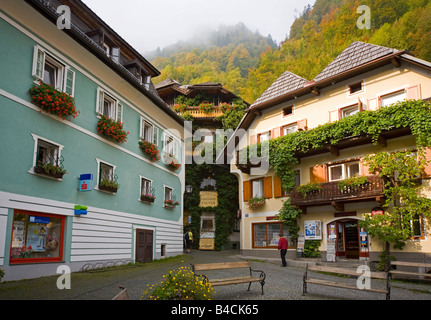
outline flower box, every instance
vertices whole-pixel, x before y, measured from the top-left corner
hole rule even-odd
[[[164,207],[170,209],[174,209],[178,204],[179,206],[179,202],[178,201],[170,200],[165,200],[164,203]]]
[[[154,203],[154,202],[156,198],[154,195],[150,194],[141,194],[140,199],[142,202],[153,203]]]
[[[177,159],[171,154],[165,154],[164,157],[165,164],[167,164],[168,168],[170,168],[172,170],[178,170],[181,166],[181,165]]]
[[[71,116],[74,118],[78,115],[79,111],[76,111],[75,102],[74,98],[66,93],[59,91],[55,89],[50,85],[40,82],[40,85],[34,84],[33,86],[29,91],[33,103],[42,109],[65,120],[67,116]]]
[[[67,171],[60,166],[54,165],[50,163],[43,163],[39,160],[38,163],[34,168],[34,172],[38,174],[43,175],[57,179],[62,179],[63,175],[67,173]]]
[[[118,191],[119,185],[115,180],[111,180],[107,178],[103,178],[99,183],[98,188],[100,190],[107,191],[112,193],[116,193]]]
[[[155,162],[159,162],[160,160],[160,154],[158,149],[156,145],[143,139],[142,139],[137,143],[139,143],[139,147],[144,153],[150,157],[151,161]]]
[[[265,199],[262,197],[255,197],[248,200],[248,205],[250,209],[257,209],[263,207],[265,204]]]
[[[123,125],[125,124],[119,121],[116,121],[104,115],[101,115],[101,119],[99,121],[97,125],[97,130],[98,132],[106,137],[111,139],[117,142],[123,143],[127,141],[126,139],[129,133],[124,130],[123,129]]]

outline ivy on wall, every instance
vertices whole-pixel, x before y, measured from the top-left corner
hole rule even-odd
[[[198,248],[199,244],[200,226],[200,217],[203,212],[211,212],[215,213],[215,250],[221,250],[223,246],[227,242],[229,237],[234,230],[235,218],[238,208],[238,183],[237,179],[230,171],[228,167],[209,165],[205,164],[187,164],[185,172],[186,176],[185,183],[192,186],[193,190],[190,194],[186,193],[184,197],[184,210],[189,212],[191,216],[191,227],[194,237],[194,247]],[[216,186],[218,194],[218,205],[215,207],[200,207],[200,186],[203,179],[208,177],[213,177],[216,181]]]

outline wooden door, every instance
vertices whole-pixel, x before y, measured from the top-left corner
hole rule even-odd
[[[135,252],[136,262],[140,262],[142,263],[147,262],[151,262],[153,259],[153,231],[151,230],[147,230],[139,229],[137,230],[136,231],[136,248]]]
[[[358,226],[357,222],[346,222],[344,226],[345,232],[345,242],[346,254],[346,258],[353,259],[359,259],[359,239]]]

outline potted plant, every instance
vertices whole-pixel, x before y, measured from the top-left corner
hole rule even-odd
[[[81,112],[76,111],[75,102],[74,98],[64,92],[59,91],[54,88],[50,85],[40,82],[40,85],[34,84],[33,86],[29,91],[32,101],[36,105],[42,109],[63,119],[69,116],[75,117]]]
[[[346,192],[352,191],[354,189],[364,189],[368,188],[369,184],[369,179],[365,176],[359,176],[357,177],[353,177],[346,179],[343,180],[338,183],[338,186],[341,191]]]
[[[104,115],[101,115],[101,119],[99,121],[97,125],[97,131],[101,134],[117,142],[119,142],[123,143],[127,141],[126,139],[129,133],[124,130],[123,129],[123,125],[125,124],[119,121],[116,121]]]
[[[261,207],[265,204],[265,199],[262,197],[254,197],[248,200],[248,205],[250,209],[257,209]]]
[[[178,201],[170,200],[165,200],[164,203],[164,207],[171,209],[175,208],[175,206],[179,205],[179,202]]]
[[[213,110],[214,105],[213,103],[203,102],[199,105],[198,110],[206,114],[210,114]]]
[[[309,182],[310,183],[300,185],[296,188],[296,192],[300,193],[304,198],[309,195],[313,194],[322,190],[322,188],[320,184],[319,183]]]
[[[67,172],[66,170],[62,168],[61,164],[59,165],[55,165],[51,163],[45,163],[40,160],[39,160],[34,168],[34,172],[38,174],[40,174],[52,177],[57,179],[61,179]]]
[[[145,202],[152,203],[154,202],[156,198],[154,194],[148,193],[144,193],[146,194],[141,194],[140,198],[141,200],[141,201]]]
[[[180,104],[175,104],[173,108],[175,112],[179,113],[183,113],[186,109],[187,107],[187,105],[183,103],[178,103]]]
[[[110,192],[115,193],[118,191],[119,185],[115,179],[110,179],[105,177],[100,180],[98,188],[101,190],[104,190]]]
[[[174,154],[165,154],[164,156],[165,162],[168,166],[170,169],[174,170],[178,170],[181,166],[181,165],[177,159],[172,155]]]
[[[150,157],[151,161],[155,162],[159,162],[160,160],[160,155],[159,151],[157,147],[154,143],[149,142],[143,139],[142,139],[138,142],[139,144],[139,148],[146,154]]]

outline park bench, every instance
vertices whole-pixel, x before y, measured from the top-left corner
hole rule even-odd
[[[397,278],[416,279],[431,279],[431,263],[424,263],[404,261],[390,261],[390,266],[389,271],[393,279],[393,274]],[[419,272],[404,271],[399,269],[405,269],[407,268],[415,268]],[[391,267],[395,265],[395,268]]]
[[[258,282],[261,284],[262,294],[263,296],[264,292],[263,287],[265,283],[265,278],[266,276],[264,272],[260,270],[253,270],[247,260],[242,262],[232,262],[220,263],[198,264],[191,264],[193,273],[198,276],[202,276],[213,286],[236,285],[238,284],[249,283],[248,290],[246,291],[250,291],[250,287],[253,282]],[[249,268],[249,274],[244,276],[239,276],[226,278],[222,278],[208,279],[207,275],[201,274],[196,274],[196,271],[201,272],[201,271],[216,270],[239,269],[243,268]],[[253,273],[259,273],[258,276],[254,276]]]
[[[385,289],[375,288],[359,288],[356,283],[354,284],[350,284],[342,281],[341,277],[339,281],[331,281],[315,278],[310,277],[309,271],[314,271],[334,274],[355,277],[362,275],[362,274],[356,272],[356,270],[351,268],[329,267],[325,266],[311,265],[307,264],[305,272],[303,278],[303,295],[307,294],[307,285],[312,284],[349,289],[372,292],[386,294],[386,300],[390,300],[390,290],[389,273],[385,272],[370,272],[370,278],[381,279],[386,281],[386,285]]]

